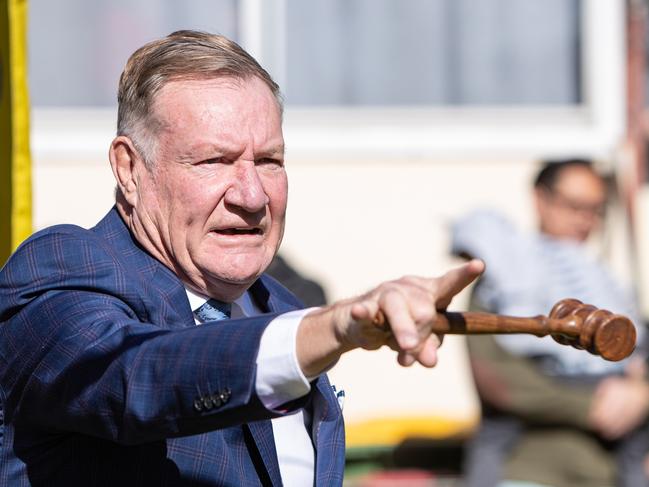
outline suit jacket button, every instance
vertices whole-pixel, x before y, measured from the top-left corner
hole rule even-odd
[[[199,397],[198,397],[194,400],[193,405],[195,411],[200,412],[203,410],[203,403],[201,398]]]
[[[207,395],[203,397],[202,400],[203,405],[206,410],[209,410],[213,408],[213,403],[212,399],[210,395]]]
[[[218,408],[219,407],[222,405],[222,401],[220,395],[221,394],[213,394],[211,397],[213,405]]]
[[[225,388],[220,392],[219,396],[223,404],[227,403],[229,400],[231,396],[231,392],[229,388]]]

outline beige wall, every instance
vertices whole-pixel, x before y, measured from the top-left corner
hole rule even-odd
[[[488,204],[501,209],[523,221],[529,210],[527,186],[534,165],[524,160],[461,161],[457,160],[384,160],[380,162],[346,160],[302,162],[288,159],[290,184],[289,213],[283,251],[295,265],[324,284],[331,298],[336,299],[362,292],[380,281],[408,274],[437,275],[455,262],[448,255],[448,224],[460,213],[476,206]],[[344,359],[332,373],[332,380],[347,391],[345,411],[348,422],[361,418],[408,413],[448,415],[458,419],[473,418],[477,411],[462,340],[453,337],[445,342],[439,366],[432,370],[417,368],[406,370],[399,368],[392,353],[387,350],[378,354],[354,353]],[[35,224],[37,228],[63,222],[92,226],[112,205],[114,184],[106,157],[99,155],[66,159],[42,155],[34,159]],[[463,308],[461,298],[455,307]],[[385,395],[385,389],[398,392]]]
[[[441,156],[388,155],[373,160],[367,155],[360,157],[323,157],[298,151],[292,155],[290,142],[287,164],[290,184],[288,221],[282,252],[300,269],[323,283],[332,300],[363,292],[378,282],[408,274],[438,275],[457,262],[449,256],[449,223],[460,214],[476,207],[490,206],[502,211],[523,227],[534,227],[529,187],[537,165],[531,155],[496,157],[493,152],[465,157]],[[348,424],[375,418],[438,415],[461,421],[476,419],[478,410],[462,337],[449,337],[442,348],[439,366],[429,371],[418,366],[405,370],[396,365],[394,355],[388,349],[377,353],[355,352],[345,357],[331,373],[332,381],[346,390],[345,416]],[[34,117],[34,215],[36,228],[63,222],[92,226],[112,206],[114,182],[107,160],[107,151],[113,130],[113,116],[87,117],[89,125],[101,120],[92,130],[78,133],[65,125],[84,127],[86,117],[72,120],[52,114]],[[458,297],[452,308],[461,309],[466,305],[466,293]],[[624,243],[623,232],[616,232],[614,241]]]

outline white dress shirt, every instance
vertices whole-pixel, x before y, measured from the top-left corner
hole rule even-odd
[[[296,337],[298,327],[304,315],[313,308],[282,314],[270,322],[261,337],[257,360],[256,391],[265,407],[270,410],[275,410],[283,404],[308,394],[310,390],[309,380],[303,374],[298,363],[296,353]],[[310,434],[311,428],[311,418],[305,410],[301,409],[294,413],[271,420],[282,481],[286,486],[310,486],[314,485],[315,463],[315,453]],[[250,297],[249,292],[245,294],[233,303],[232,318],[264,314]],[[186,288],[187,295],[193,311],[210,298],[196,294]],[[196,325],[201,323],[195,318]]]

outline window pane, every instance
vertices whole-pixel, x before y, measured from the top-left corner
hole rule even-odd
[[[176,30],[189,28],[221,33],[236,40],[237,36],[237,0],[188,0],[183,2],[172,0],[31,0],[29,7],[29,73],[32,104],[36,106],[110,106],[116,104],[116,93],[119,76],[129,55],[137,48],[147,42]]]
[[[284,90],[288,104],[299,105],[525,104],[572,104],[580,102],[579,75],[579,0],[287,0],[287,85]]]

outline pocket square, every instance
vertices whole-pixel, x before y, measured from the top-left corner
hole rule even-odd
[[[337,390],[336,385],[331,385],[332,389],[337,400],[340,408],[342,410],[344,405],[345,397],[345,393],[344,389]]]

